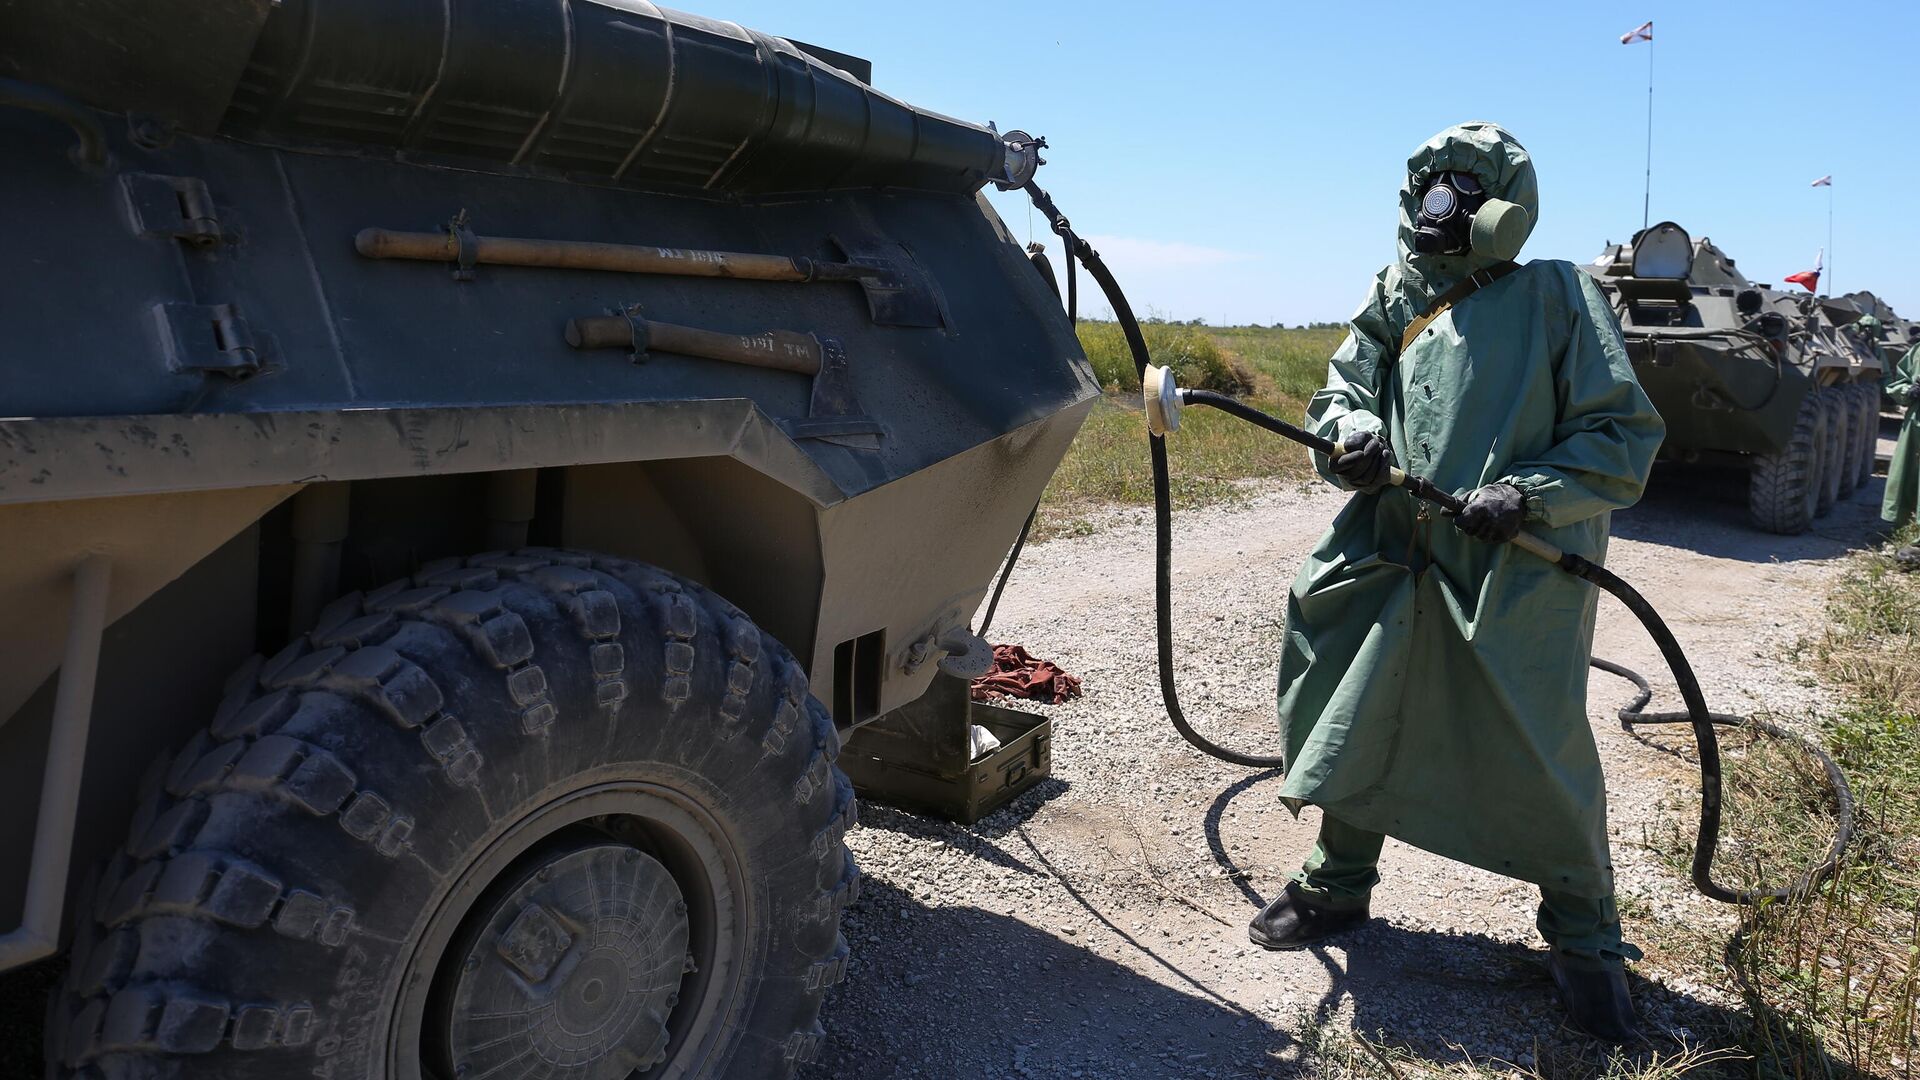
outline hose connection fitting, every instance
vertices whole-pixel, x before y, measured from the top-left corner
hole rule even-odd
[[[1185,401],[1186,391],[1177,387],[1170,367],[1149,364],[1146,368],[1142,381],[1142,392],[1149,431],[1153,436],[1162,437],[1179,429],[1181,408]]]

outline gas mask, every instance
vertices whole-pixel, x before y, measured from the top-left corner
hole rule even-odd
[[[1499,260],[1510,260],[1518,254],[1532,228],[1531,214],[1522,206],[1502,200],[1488,198],[1477,179],[1469,173],[1450,171],[1435,174],[1422,190],[1413,243],[1415,253],[1426,255],[1462,255],[1471,253]]]
[[[1471,249],[1471,222],[1475,213],[1486,201],[1486,194],[1472,174],[1457,172],[1441,172],[1432,176],[1420,198],[1420,208],[1414,234],[1414,249],[1417,253],[1431,255],[1449,255],[1464,254]]]

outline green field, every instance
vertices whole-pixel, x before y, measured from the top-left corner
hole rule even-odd
[[[1096,406],[1046,491],[1035,527],[1036,538],[1085,532],[1092,512],[1116,504],[1144,504],[1151,501],[1145,427],[1133,365],[1117,323],[1081,322],[1080,339],[1107,394]],[[1233,393],[1282,418],[1298,422],[1312,393],[1323,384],[1327,362],[1344,333],[1337,329],[1219,328],[1150,322],[1142,327],[1154,362],[1174,366],[1180,384]],[[1236,498],[1241,489],[1236,482],[1261,477],[1307,478],[1309,471],[1305,451],[1266,432],[1210,410],[1189,410],[1169,446],[1175,502],[1186,505]]]

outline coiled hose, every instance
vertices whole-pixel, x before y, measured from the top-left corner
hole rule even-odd
[[[1581,578],[1614,596],[1640,620],[1668,664],[1686,707],[1685,712],[1644,712],[1653,694],[1647,678],[1618,663],[1593,657],[1592,667],[1632,681],[1638,692],[1617,714],[1624,730],[1643,724],[1690,724],[1697,744],[1702,794],[1690,880],[1703,895],[1721,902],[1752,905],[1768,900],[1787,900],[1806,895],[1838,867],[1853,832],[1853,799],[1843,771],[1824,750],[1796,733],[1769,722],[1709,711],[1690,663],[1669,628],[1643,596],[1612,572],[1572,552],[1558,552],[1535,540],[1528,549],[1551,554],[1561,570]],[[1836,806],[1836,830],[1826,857],[1783,888],[1735,890],[1713,880],[1712,866],[1719,842],[1722,811],[1722,770],[1716,726],[1750,726],[1770,736],[1797,742],[1820,763],[1832,788]],[[1285,768],[1285,756],[1248,754],[1217,745],[1192,727],[1181,708],[1176,685],[1171,614],[1171,523],[1169,471],[1163,436],[1149,434],[1149,453],[1155,497],[1156,633],[1159,681],[1169,720],[1187,742],[1213,758],[1252,768]],[[1078,236],[1047,193],[1030,181],[1024,189],[1067,248],[1069,260],[1078,260],[1107,297],[1144,384],[1150,355],[1136,319],[1116,279],[1092,246]],[[1189,389],[1181,392],[1186,403],[1216,408],[1331,457],[1340,451],[1330,442],[1225,395]],[[1396,482],[1414,496],[1457,513],[1464,503],[1423,478],[1396,471]]]

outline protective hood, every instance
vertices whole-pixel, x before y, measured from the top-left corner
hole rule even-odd
[[[1499,261],[1473,252],[1465,255],[1420,255],[1413,250],[1414,229],[1419,210],[1419,191],[1435,172],[1455,171],[1473,174],[1491,199],[1519,204],[1537,223],[1539,214],[1537,180],[1529,154],[1513,135],[1494,123],[1475,121],[1449,127],[1424,142],[1408,159],[1407,177],[1400,192],[1398,291],[1415,313],[1470,272]]]

